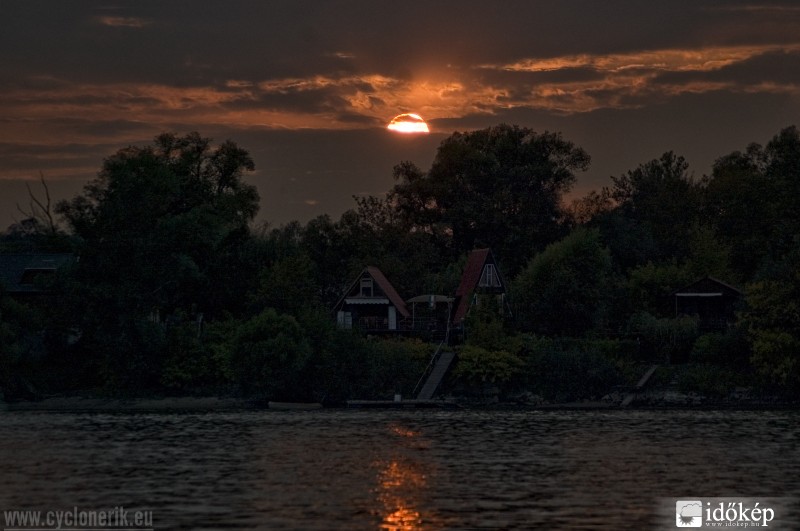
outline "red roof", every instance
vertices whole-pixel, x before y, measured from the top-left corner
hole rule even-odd
[[[468,260],[459,285],[456,291],[456,307],[453,315],[452,322],[458,324],[465,317],[470,304],[470,296],[479,283],[484,266],[491,256],[491,263],[495,263],[490,249],[486,248],[472,251],[468,256]]]
[[[362,271],[334,307],[338,308],[342,305],[349,294],[355,290],[358,285],[359,281],[363,276],[365,272],[377,283],[379,287],[384,293],[392,305],[396,307],[400,314],[405,317],[410,317],[411,315],[404,301],[400,296],[386,277],[377,267],[369,266]]]
[[[379,286],[390,301],[404,317],[410,317],[410,314],[403,299],[399,295],[392,285],[380,270],[377,267],[369,266],[365,269]]]

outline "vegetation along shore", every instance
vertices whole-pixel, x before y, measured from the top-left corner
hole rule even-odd
[[[435,372],[437,360],[447,359],[432,394],[473,405],[498,403],[534,407],[570,404],[598,404],[613,407],[779,407],[796,405],[800,391],[800,132],[793,126],[717,159],[709,175],[695,175],[681,155],[670,152],[610,179],[608,186],[572,201],[566,199],[579,173],[590,165],[590,154],[556,133],[539,133],[523,127],[502,125],[453,135],[442,142],[429,170],[401,161],[394,169],[396,183],[385,195],[354,198],[354,207],[336,220],[326,216],[276,227],[254,225],[260,195],[246,179],[255,166],[248,152],[230,140],[217,145],[197,133],[159,135],[151,145],[124,148],[106,158],[97,176],[74,198],[51,205],[45,179],[34,188],[24,218],[0,234],[0,392],[14,410],[40,399],[57,409],[84,399],[87,409],[183,406],[190,409],[241,407],[270,400],[344,405],[349,400],[418,396],[425,376]]]

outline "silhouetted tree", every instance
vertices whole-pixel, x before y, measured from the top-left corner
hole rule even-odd
[[[561,241],[552,244],[531,260],[526,268],[518,275],[513,284],[513,298],[518,320],[523,328],[547,335],[565,335],[578,336],[601,324],[612,292],[612,265],[609,252],[603,245],[598,231],[578,228]]]
[[[214,148],[210,140],[192,132],[182,138],[171,133],[158,136],[152,146],[124,148],[105,160],[97,177],[86,185],[82,194],[58,204],[57,209],[81,241],[78,277],[84,287],[79,314],[85,317],[82,327],[90,338],[94,335],[107,351],[123,356],[135,350],[137,357],[152,351],[152,356],[137,365],[146,368],[141,379],[148,380],[158,371],[158,347],[144,349],[141,344],[158,336],[144,323],[166,319],[179,310],[190,318],[222,311],[221,304],[241,297],[241,293],[224,293],[230,288],[229,271],[241,266],[236,274],[245,275],[249,265],[236,260],[243,255],[236,250],[248,239],[248,225],[259,209],[256,188],[243,182],[244,172],[255,168],[248,153],[229,140]]]
[[[435,235],[447,235],[451,243],[452,258],[475,247],[492,247],[513,275],[532,254],[563,235],[561,198],[575,182],[575,172],[585,170],[591,158],[584,150],[565,140],[557,133],[537,133],[527,128],[507,125],[464,133],[455,133],[441,143],[430,170],[426,173],[408,162],[395,167],[395,178],[399,180],[390,194],[390,200],[412,229]]]

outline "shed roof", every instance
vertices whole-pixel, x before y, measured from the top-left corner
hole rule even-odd
[[[74,255],[67,253],[57,253],[43,254],[29,253],[27,254],[0,254],[0,285],[10,293],[34,293],[39,291],[38,287],[28,280],[34,277],[33,273],[39,272],[54,271],[75,259]]]
[[[731,296],[742,296],[742,291],[731,285],[710,276],[706,276],[696,281],[685,287],[675,291],[672,295],[677,296],[681,294],[688,294],[699,295],[704,293],[721,292]]]

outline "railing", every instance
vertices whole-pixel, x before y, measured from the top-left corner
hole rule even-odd
[[[447,324],[446,320],[428,318],[418,319],[405,318],[397,320],[396,329],[390,329],[388,319],[381,317],[369,317],[361,317],[353,323],[353,327],[361,330],[367,332],[375,331],[376,332],[392,331],[424,335],[429,334],[433,337],[440,338],[447,335]]]
[[[447,343],[447,337],[445,337],[439,344],[436,350],[432,356],[427,366],[414,388],[412,392],[412,396],[417,396],[418,391],[420,387],[427,378],[430,373],[438,360],[440,354],[443,346]]]

